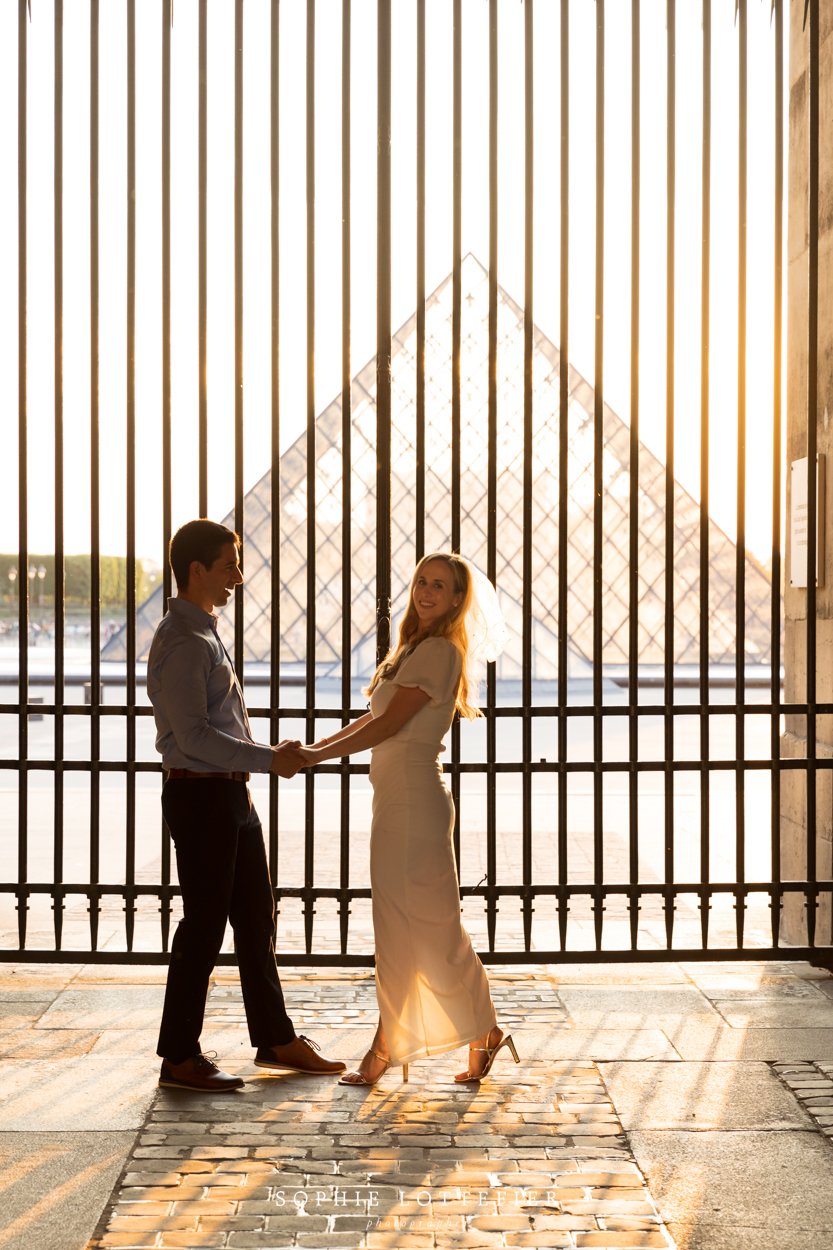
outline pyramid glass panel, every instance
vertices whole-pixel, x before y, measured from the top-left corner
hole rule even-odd
[[[531,459],[532,571],[530,597],[533,680],[555,679],[559,628],[566,630],[572,666],[583,671],[593,655],[595,446],[593,389],[573,368],[568,369],[567,534],[558,534],[560,363],[557,348],[536,328],[533,338],[533,402]],[[315,665],[318,676],[341,675],[342,615],[350,613],[350,676],[364,679],[376,663],[376,363],[372,359],[352,381],[349,535],[344,530],[341,396],[320,413],[315,429]],[[638,446],[636,500],[639,509],[637,663],[662,665],[668,640],[675,664],[698,664],[700,656],[701,540],[699,505],[676,481],[673,485],[673,639],[665,638],[666,479],[664,465],[642,444]],[[496,473],[497,586],[511,639],[498,664],[498,678],[517,679],[522,671],[524,458],[523,451],[523,312],[500,288],[498,306]],[[488,537],[488,274],[473,256],[462,261],[462,331],[460,369],[461,546],[464,553],[485,569]],[[608,406],[604,406],[602,436],[602,663],[618,667],[629,662],[631,465],[630,429]],[[450,547],[452,448],[452,283],[449,277],[426,301],[425,549]],[[393,610],[399,612],[416,553],[416,316],[395,333],[392,346],[391,516]],[[294,670],[306,663],[308,511],[306,432],[281,456],[280,467],[280,665]],[[272,577],[271,471],[267,471],[244,500],[244,656],[249,661],[270,661]],[[736,548],[712,521],[708,521],[709,660],[714,664],[734,662],[737,631]],[[745,561],[745,662],[770,663],[771,583],[762,568],[747,554]],[[138,611],[137,655],[144,659],[162,607],[160,589]],[[567,589],[564,620],[559,622],[558,567],[561,541],[567,542]],[[116,635],[102,651],[105,659],[125,659],[124,636]],[[348,553],[351,571],[351,603],[343,603],[342,567]],[[229,612],[220,625],[228,643],[234,626]]]

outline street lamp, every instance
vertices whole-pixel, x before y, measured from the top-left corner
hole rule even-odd
[[[38,605],[42,607],[43,597],[43,586],[47,571],[44,565],[40,564],[37,569],[37,577],[39,582],[38,597]]]
[[[31,603],[32,592],[34,584],[34,580],[37,575],[37,568],[33,565],[28,565],[28,578],[30,583],[29,600]],[[39,626],[36,621],[30,621],[29,626],[31,640],[36,644],[38,639]]]
[[[17,577],[18,577],[18,571],[16,567],[13,566],[8,569],[7,575],[10,585],[10,597],[13,598],[15,590]]]

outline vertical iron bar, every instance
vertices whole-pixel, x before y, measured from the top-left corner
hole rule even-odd
[[[281,510],[282,502],[280,456],[280,234],[280,138],[279,75],[280,21],[279,0],[271,0],[270,23],[270,210],[271,340],[271,461],[270,484],[271,525],[270,704],[270,742],[276,743],[280,740],[281,652],[281,625],[280,602],[281,572]],[[268,854],[270,877],[274,885],[278,884],[279,790],[277,775],[269,774],[269,821]]]
[[[595,143],[596,165],[595,252],[594,426],[593,585],[593,761],[594,893],[593,902],[596,950],[601,950],[604,903],[603,777],[601,767],[603,757],[602,682],[602,641],[603,473],[604,417],[603,381],[604,317],[604,123],[605,13],[604,0],[596,0],[596,90]]]
[[[462,220],[462,0],[453,0],[453,95],[452,258],[452,380],[451,447],[451,550],[459,553],[461,532],[460,453],[461,429],[461,289]],[[451,754],[452,764],[451,791],[455,814],[453,837],[455,857],[459,875],[460,869],[460,776],[456,766],[460,758],[459,718],[454,719],[451,734]]]
[[[522,738],[523,783],[522,804],[522,852],[524,949],[530,951],[533,903],[532,882],[532,624],[532,567],[533,533],[532,510],[533,480],[533,300],[533,188],[534,184],[533,113],[533,0],[526,0],[524,8],[524,90],[525,118],[524,137],[525,157],[524,180],[524,348],[523,435],[523,593],[522,682],[523,725]]]
[[[343,0],[342,9],[342,333],[342,634],[341,644],[342,664],[342,707],[346,713],[352,703],[352,440],[351,339],[351,137],[350,133],[351,63],[351,0]],[[342,761],[340,785],[341,808],[340,885],[342,892],[339,909],[341,951],[346,954],[350,908],[348,894],[350,879],[350,778],[347,758]],[[350,723],[347,714],[342,717],[342,726]]]
[[[377,447],[376,493],[376,591],[377,665],[387,655],[391,641],[391,296],[391,0],[379,0],[377,11],[377,332],[376,357]]]
[[[561,0],[560,23],[560,261],[559,342],[559,476],[558,499],[558,596],[557,687],[558,709],[557,734],[558,786],[557,811],[559,900],[558,905],[559,941],[561,950],[566,949],[569,900],[566,890],[568,878],[568,775],[567,770],[568,742],[566,708],[567,704],[568,652],[567,646],[568,536],[569,336],[569,6],[569,0]]]
[[[425,553],[425,237],[426,111],[426,29],[425,0],[417,0],[416,17],[416,289],[416,389],[415,540],[415,558],[418,562]]]
[[[244,312],[243,299],[243,43],[244,35],[243,14],[244,0],[235,0],[234,99],[234,294],[235,350],[234,459],[235,531],[245,539],[243,472],[243,321]],[[234,645],[235,667],[242,688],[244,682],[244,590],[238,587],[234,603]],[[245,540],[240,556],[241,567],[245,565]]]
[[[170,411],[170,28],[174,13],[174,0],[161,0],[161,18],[163,22],[163,78],[161,82],[161,259],[163,286],[161,293],[161,353],[163,357],[163,456],[163,595],[166,607],[171,590],[171,575],[168,557],[171,533],[171,462]]]
[[[809,161],[808,184],[808,362],[807,393],[808,447],[807,562],[807,623],[806,658],[807,740],[806,848],[807,864],[807,939],[810,946],[815,944],[816,918],[819,893],[812,887],[817,879],[816,823],[817,815],[816,761],[817,757],[816,688],[817,656],[817,537],[818,515],[817,479],[818,359],[818,310],[819,292],[818,269],[819,205],[819,98],[820,94],[819,35],[820,6],[817,0],[809,0]]]
[[[377,339],[376,362],[377,434],[377,533],[376,537],[377,665],[387,655],[391,638],[391,275],[391,0],[379,0],[377,12]]]
[[[700,561],[700,661],[699,696],[701,711],[699,728],[700,750],[700,880],[702,887],[700,898],[701,943],[704,949],[708,949],[711,895],[707,888],[710,877],[710,734],[709,704],[710,626],[709,598],[710,578],[709,546],[710,470],[710,276],[711,230],[711,0],[703,0],[701,218],[701,342],[700,379],[701,418],[700,441],[700,504],[699,527]]]
[[[736,778],[736,880],[740,885],[745,879],[745,534],[746,462],[746,331],[747,207],[747,0],[738,0],[739,36],[738,59],[739,64],[738,207],[738,398],[737,464],[736,615],[736,679],[735,756],[737,765]],[[739,891],[736,897],[736,930],[738,948],[743,947],[746,896]]]
[[[127,79],[127,146],[126,223],[127,247],[126,298],[126,476],[125,491],[126,513],[126,777],[125,912],[126,947],[132,951],[135,914],[135,894],[130,890],[135,882],[136,718],[136,626],[135,495],[135,347],[136,195],[136,77],[135,54],[135,0],[128,0]],[[164,96],[170,73],[170,25],[166,21],[166,7],[172,0],[162,0],[162,73],[163,113],[165,105]]]
[[[171,102],[170,79],[170,30],[173,14],[173,0],[164,0],[162,14],[163,28],[162,37],[163,57],[162,80],[161,151],[161,266],[162,270],[161,313],[162,401],[163,529],[163,611],[167,609],[167,600],[171,592],[171,574],[168,557],[171,534],[171,230]],[[168,887],[171,879],[171,843],[163,820],[161,831],[161,884]],[[169,892],[164,890],[160,902],[160,917],[163,949],[167,950],[171,917],[171,900]]]
[[[64,758],[65,644],[64,595],[64,451],[63,428],[63,18],[63,0],[55,0],[54,17],[54,360],[54,434],[55,456],[54,472],[55,512],[54,543],[54,599],[55,681],[54,750],[55,760],[53,822],[54,834],[53,857],[53,924],[56,950],[61,950],[64,904],[63,881],[64,842],[64,774],[61,765]]]
[[[771,571],[771,674],[770,697],[772,712],[770,729],[772,769],[771,779],[771,873],[776,887],[771,896],[771,930],[773,947],[779,946],[782,902],[781,877],[780,806],[781,802],[780,770],[778,764],[780,753],[781,652],[780,645],[781,615],[781,490],[782,421],[781,400],[782,374],[782,280],[783,258],[783,98],[784,82],[783,15],[782,0],[774,0],[775,29],[774,216],[773,423],[772,544]]]
[[[29,697],[28,636],[28,571],[29,561],[28,538],[27,343],[27,306],[28,284],[27,251],[27,0],[19,0],[18,17],[18,351],[18,462],[19,516],[18,571],[19,685],[18,754],[20,764],[18,798],[18,886],[17,895],[19,948],[25,949],[27,928],[28,892],[24,885],[28,880],[28,726],[27,706]]]
[[[629,881],[633,886],[639,882],[639,779],[636,765],[639,757],[638,665],[639,661],[639,592],[638,573],[639,551],[639,365],[640,270],[641,72],[640,46],[641,30],[640,0],[632,0],[631,95],[631,342],[629,480],[629,667],[628,675],[629,733]],[[632,895],[629,900],[630,945],[633,950],[637,948],[640,900]]]
[[[488,286],[488,435],[487,492],[487,576],[493,584],[497,583],[497,329],[498,201],[498,23],[497,0],[490,0],[489,7],[489,263]],[[491,664],[487,671],[487,718],[486,722],[487,770],[486,796],[487,810],[487,846],[486,895],[487,927],[489,950],[495,950],[497,904],[496,884],[497,870],[497,831],[496,802],[497,778],[495,766],[497,752],[495,707],[496,699],[495,667]]]
[[[462,0],[453,0],[453,115],[452,120],[453,142],[452,197],[452,416],[451,443],[451,546],[453,551],[459,551],[460,537],[460,440],[461,418],[461,278],[462,232]]]
[[[665,882],[670,891],[665,894],[665,925],[667,947],[672,948],[675,901],[670,889],[674,880],[674,774],[672,768],[674,756],[674,722],[672,711],[674,700],[674,606],[675,514],[674,503],[675,474],[674,451],[675,427],[675,200],[676,180],[675,173],[676,151],[675,144],[676,100],[675,61],[676,53],[675,0],[667,0],[667,50],[666,73],[667,95],[667,125],[666,140],[667,162],[666,301],[666,382],[665,557],[664,752],[664,806]]]
[[[90,824],[90,887],[99,881],[100,757],[100,502],[99,409],[99,73],[99,0],[91,0],[90,109],[90,196],[91,334],[90,338],[91,360],[91,412],[90,445],[91,467],[91,608],[90,653],[91,675],[90,690],[91,731]],[[89,893],[90,907],[91,950],[97,950],[99,915],[99,899],[92,888]]]
[[[377,619],[377,665],[389,651],[391,636],[391,284],[391,0],[379,0],[377,11],[377,334],[376,357],[377,447],[376,495],[377,509],[376,568]]]
[[[306,13],[306,329],[307,335],[306,420],[307,524],[306,686],[307,721],[306,726],[307,741],[314,741],[316,737],[314,710],[316,698],[316,465],[314,356],[315,342],[315,86],[316,72],[315,49],[315,0],[307,0]],[[311,953],[314,915],[314,819],[315,813],[314,777],[311,771],[305,773],[305,868],[304,919],[306,951]]]
[[[198,292],[198,397],[199,517],[208,516],[207,483],[208,433],[207,426],[207,6],[208,0],[199,0],[198,48]]]

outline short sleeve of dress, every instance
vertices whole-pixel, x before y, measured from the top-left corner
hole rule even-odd
[[[441,704],[455,697],[462,667],[462,658],[456,646],[445,638],[434,637],[426,639],[404,660],[392,681],[394,685],[421,689],[428,695],[432,704]]]

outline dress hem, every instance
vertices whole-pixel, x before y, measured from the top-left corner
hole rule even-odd
[[[390,1063],[394,1067],[424,1059],[431,1058],[456,1050],[489,1033],[497,1025],[494,1016],[485,1029],[477,1031],[470,1037],[460,1038],[442,1043],[432,1044],[413,1050],[401,1055],[391,1056]]]

